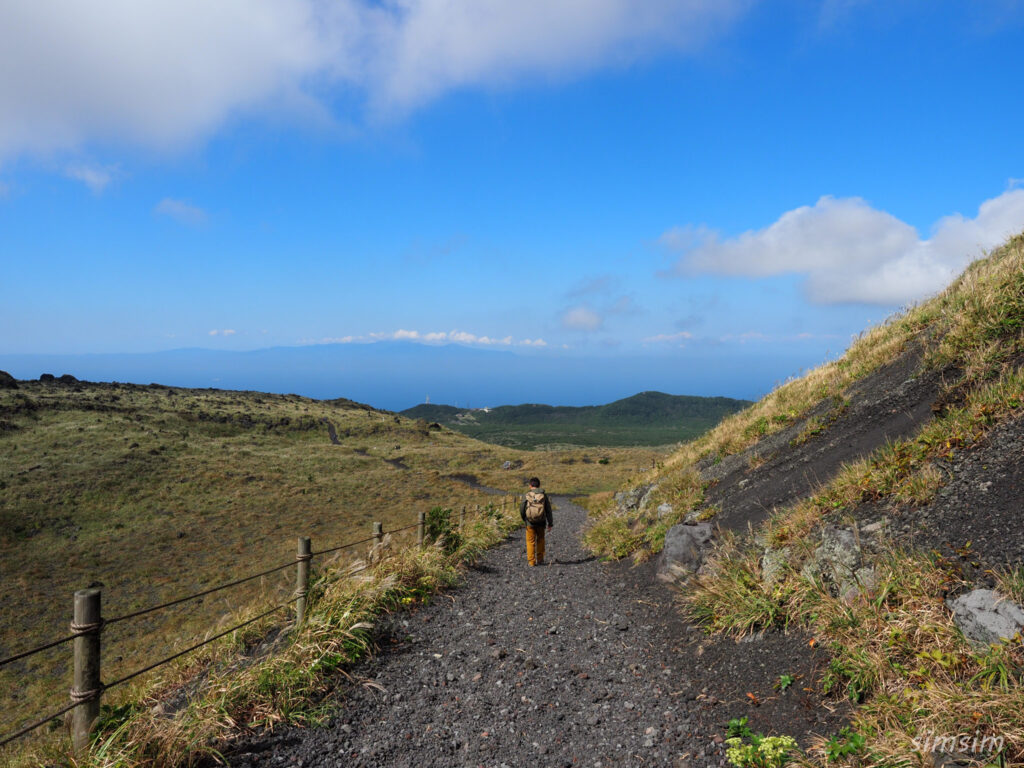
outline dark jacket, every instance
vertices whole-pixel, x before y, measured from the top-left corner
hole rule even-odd
[[[536,490],[544,495],[544,504],[545,520],[537,524],[529,524],[534,528],[544,529],[546,521],[547,527],[553,527],[553,519],[550,499],[544,491],[540,488],[534,489],[529,490]],[[526,517],[526,511],[527,503],[525,497],[521,503],[520,508],[521,517],[524,522],[527,522]]]

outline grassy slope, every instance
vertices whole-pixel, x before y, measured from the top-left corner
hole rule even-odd
[[[1022,234],[971,267],[944,293],[865,333],[842,358],[782,387],[673,455],[654,477],[683,512],[701,505],[703,490],[696,463],[699,459],[736,453],[798,419],[821,399],[839,396],[849,384],[887,362],[912,342],[925,345],[927,366],[960,368],[964,376],[955,383],[958,405],[923,427],[918,436],[884,448],[873,456],[844,469],[816,495],[778,513],[751,537],[728,537],[708,562],[708,573],[690,584],[684,593],[693,615],[715,632],[742,634],[760,628],[799,625],[829,644],[835,656],[822,685],[859,703],[852,725],[868,742],[844,762],[860,765],[920,764],[921,756],[914,754],[913,739],[927,734],[976,733],[1004,735],[1011,759],[1024,759],[1024,688],[1024,650],[1019,643],[979,652],[967,646],[942,601],[948,590],[962,588],[954,568],[927,553],[903,552],[897,541],[875,566],[879,583],[850,604],[802,576],[799,568],[816,545],[823,516],[840,514],[867,500],[886,500],[896,504],[926,504],[943,480],[932,462],[976,444],[996,425],[1020,414],[1024,399],[1024,374],[1019,367],[1024,351],[1024,238]],[[659,537],[630,528],[601,495],[594,504],[597,513],[588,540],[597,552],[619,556],[657,545]],[[760,564],[764,543],[789,557],[782,576],[772,583],[764,580]],[[1024,600],[1024,570],[997,575],[1004,594]],[[818,751],[800,760],[821,762],[827,746],[823,740]]]
[[[644,392],[606,405],[577,407],[529,404],[497,407],[488,412],[462,410],[446,405],[422,404],[402,412],[406,416],[438,422],[480,440],[520,448],[532,448],[542,445],[569,445],[592,446],[617,445],[664,445],[692,439],[715,425],[724,417],[750,404],[746,401],[720,397],[675,396],[657,392]]]
[[[589,492],[621,480],[652,459],[651,450],[608,449],[609,464],[601,466],[584,452],[526,453],[476,442],[454,432],[345,401],[322,402],[294,396],[123,385],[35,383],[0,391],[0,564],[6,601],[0,639],[0,657],[66,634],[72,592],[95,582],[104,584],[104,615],[118,615],[283,563],[294,557],[296,536],[310,535],[316,550],[369,536],[374,519],[390,530],[414,522],[418,509],[481,504],[484,496],[447,476],[471,472],[490,487],[520,489],[523,477],[538,473],[553,492]],[[196,636],[256,598],[288,592],[292,576],[289,572],[273,578],[108,630],[104,676],[109,680]],[[62,704],[69,686],[66,646],[0,670],[0,732]],[[331,445],[323,418],[335,424],[341,445]],[[524,462],[516,473],[500,469],[505,460]],[[381,459],[400,460],[408,469],[399,469]]]

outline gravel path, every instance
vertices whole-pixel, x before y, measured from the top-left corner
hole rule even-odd
[[[679,664],[691,655],[680,654],[690,632],[671,627],[665,617],[675,616],[669,591],[655,586],[643,591],[620,565],[606,565],[593,558],[579,543],[586,512],[563,498],[556,498],[555,527],[548,535],[547,565],[530,569],[526,564],[521,532],[485,554],[461,586],[416,611],[394,614],[379,626],[382,653],[351,671],[368,685],[347,687],[331,724],[323,729],[281,729],[268,739],[239,744],[230,759],[232,765],[367,766],[570,766],[677,765],[712,766],[725,764],[720,747],[697,721],[705,700]]]

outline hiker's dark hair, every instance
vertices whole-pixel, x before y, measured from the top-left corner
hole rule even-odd
[[[540,488],[540,480],[536,477],[531,477],[528,482],[531,487]]]

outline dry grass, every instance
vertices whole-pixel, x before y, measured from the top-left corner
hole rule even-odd
[[[499,541],[520,522],[516,508],[492,506],[468,519],[457,549],[449,553],[441,546],[390,548],[375,556],[375,564],[357,578],[350,578],[351,562],[326,568],[313,583],[306,623],[299,629],[270,617],[158,671],[142,684],[111,694],[89,758],[77,765],[110,768],[114,766],[142,766],[164,768],[193,765],[215,756],[239,732],[260,731],[279,723],[312,724],[324,719],[331,705],[327,697],[346,676],[346,667],[372,650],[372,624],[379,613],[412,608],[459,578],[461,563],[475,558],[483,549]],[[63,741],[19,755],[16,765],[35,765],[47,760],[68,761],[67,744]],[[232,622],[245,619],[245,611],[231,618]]]
[[[651,449],[601,449],[558,452],[525,452],[484,444],[453,432],[344,401],[327,402],[292,396],[121,385],[64,386],[35,383],[0,392],[0,558],[3,590],[8,597],[0,637],[0,658],[67,634],[72,592],[98,581],[103,585],[104,615],[111,618],[293,560],[297,535],[311,535],[316,550],[368,537],[376,519],[389,531],[415,522],[417,512],[439,505],[458,509],[486,504],[492,498],[450,477],[469,473],[488,486],[514,491],[533,473],[543,478],[550,492],[579,493],[614,487],[659,454]],[[104,678],[115,679],[206,633],[252,603],[286,595],[292,587],[290,572],[128,623],[111,626],[105,636]],[[62,706],[70,686],[69,648],[61,647],[0,670],[0,734]],[[341,445],[331,445],[323,418],[335,425]],[[502,470],[504,461],[523,462],[517,471]],[[386,461],[401,461],[405,470]]]
[[[941,294],[921,304],[905,310],[861,334],[839,360],[829,362],[781,385],[745,410],[731,416],[700,437],[680,447],[649,475],[630,478],[627,488],[649,482],[670,483],[677,474],[691,473],[700,459],[718,460],[754,446],[762,437],[780,431],[804,417],[811,408],[829,399],[833,403],[828,415],[810,422],[795,442],[804,442],[827,428],[846,406],[845,392],[851,384],[893,361],[913,344],[923,345],[926,365],[935,369],[958,368],[964,373],[957,386],[964,391],[993,384],[990,392],[974,394],[975,408],[989,408],[988,421],[1001,418],[1022,401],[1014,366],[1024,353],[1024,234],[1012,238],[988,257],[975,262]],[[890,472],[900,485],[899,497],[906,501],[926,502],[940,485],[941,477],[923,458],[941,453],[931,446],[916,456],[898,456],[858,468],[872,488],[881,473]],[[597,553],[620,558],[645,545],[645,537],[609,519],[616,512],[611,502],[596,510],[598,523],[607,529],[589,542]],[[951,432],[952,449],[976,438],[962,430]],[[843,489],[850,499],[833,498],[840,506],[850,503],[857,494],[856,483],[851,479]],[[955,417],[972,426],[978,422],[976,411],[966,415],[954,407]],[[950,431],[945,423],[935,429],[943,435]],[[762,460],[754,453],[749,461],[752,467]],[[612,536],[612,528],[622,533],[623,539]]]
[[[911,438],[886,445],[867,458],[847,466],[814,496],[776,513],[749,538],[726,537],[685,593],[689,611],[712,631],[740,635],[768,627],[801,626],[830,649],[833,658],[821,684],[827,693],[857,702],[851,728],[868,739],[865,749],[846,760],[846,765],[929,765],[921,747],[924,738],[965,734],[1004,738],[1006,765],[1024,764],[1024,647],[1017,641],[979,651],[969,645],[956,627],[943,598],[959,587],[959,571],[936,557],[900,550],[891,542],[887,554],[873,564],[877,580],[844,597],[800,571],[815,547],[822,518],[869,501],[914,505],[927,504],[946,479],[936,465],[977,444],[995,426],[1020,414],[1024,401],[1024,236],[1017,236],[990,257],[974,264],[943,294],[896,317],[858,339],[843,358],[785,385],[672,456],[658,474],[661,482],[690,475],[698,459],[739,451],[792,422],[824,398],[840,398],[849,383],[888,362],[911,343],[922,344],[929,367],[960,370],[963,376],[949,389],[949,407]],[[607,515],[598,521],[607,535],[590,543],[599,551],[621,555],[644,544],[643,531],[628,529],[628,539],[614,537],[615,525]],[[999,589],[1013,599],[1024,600],[1024,576],[1018,567],[996,575]],[[820,739],[800,765],[825,764],[829,740]],[[777,558],[772,580],[762,571],[765,547]],[[805,430],[805,437],[829,424],[816,421]]]

